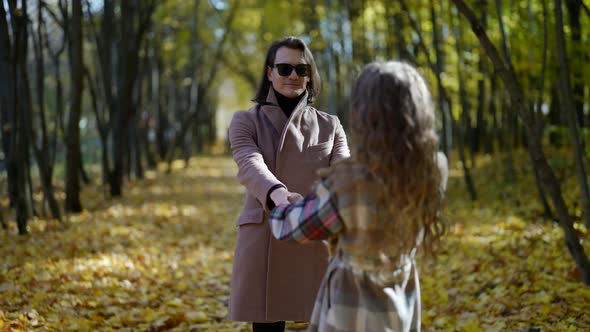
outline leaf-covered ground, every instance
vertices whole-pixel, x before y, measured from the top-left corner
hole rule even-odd
[[[16,236],[14,226],[0,235],[0,331],[249,331],[249,325],[225,320],[235,236],[235,218],[241,206],[244,190],[235,179],[236,167],[229,157],[201,157],[192,159],[188,168],[175,167],[171,174],[159,171],[148,173],[147,179],[127,183],[124,199],[103,200],[103,189],[97,186],[86,187],[83,195],[86,211],[79,215],[69,215],[65,230],[54,221],[36,220],[31,222],[31,234],[24,237]],[[529,164],[517,166],[519,187],[510,186],[503,181],[500,161],[482,158],[474,172],[479,198],[477,203],[469,202],[459,170],[451,172],[446,213],[450,226],[436,259],[422,263],[421,274],[423,309],[423,331],[590,331],[590,288],[583,285],[564,244],[559,227],[542,219]],[[576,198],[575,182],[563,182],[571,202]],[[590,235],[585,228],[577,226],[588,254]],[[572,210],[579,216],[579,207],[572,203]]]

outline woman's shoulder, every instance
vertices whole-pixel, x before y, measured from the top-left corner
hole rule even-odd
[[[351,185],[358,186],[359,184],[372,182],[372,175],[366,167],[350,157],[334,163],[329,167],[318,170],[318,175],[326,182],[332,186],[341,188],[350,186]]]
[[[355,161],[350,157],[343,159],[333,163],[328,167],[322,168],[317,171],[317,173],[320,177],[324,178],[329,176],[337,172],[339,173],[350,169],[354,167],[355,167]]]

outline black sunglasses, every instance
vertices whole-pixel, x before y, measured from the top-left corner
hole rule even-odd
[[[292,73],[293,69],[294,69],[297,75],[301,77],[309,76],[311,70],[311,66],[308,64],[301,64],[293,65],[285,63],[278,63],[280,64],[275,64],[271,66],[272,68],[276,67],[279,75],[282,76],[288,76]]]

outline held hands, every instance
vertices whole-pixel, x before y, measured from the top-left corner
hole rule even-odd
[[[271,192],[270,197],[275,204],[277,206],[283,204],[290,204],[294,203],[303,197],[300,194],[296,193],[289,192],[287,189],[283,188],[279,188]]]
[[[290,204],[292,204],[298,201],[304,197],[298,193],[290,193],[288,197],[288,200]]]

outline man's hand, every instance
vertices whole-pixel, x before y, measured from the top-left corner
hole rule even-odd
[[[282,187],[276,189],[271,192],[270,197],[276,206],[283,204],[289,204],[289,202],[288,198],[290,194],[290,192],[286,189]]]
[[[287,198],[290,204],[291,202],[291,204],[295,203],[300,200],[303,199],[303,196],[298,193],[290,193],[288,197]]]
[[[270,197],[275,204],[275,206],[277,206],[283,204],[292,204],[303,198],[299,193],[291,192],[284,188],[279,188],[275,190],[270,194]]]

